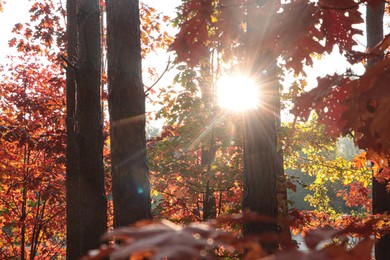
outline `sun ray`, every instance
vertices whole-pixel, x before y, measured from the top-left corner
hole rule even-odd
[[[243,75],[235,75],[231,76],[225,76],[218,80],[217,85],[217,103],[221,108],[237,112],[241,112],[258,108],[260,101],[260,92],[258,84],[256,84],[256,81],[247,76]]]
[[[226,116],[226,111],[221,111],[221,112],[212,118],[208,124],[207,123],[203,130],[203,131],[200,132],[193,141],[187,148],[188,151],[190,151],[196,147],[204,138],[206,135],[212,131],[213,127],[223,120]]]

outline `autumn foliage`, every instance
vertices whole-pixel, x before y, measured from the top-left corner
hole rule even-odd
[[[141,2],[141,35],[143,59],[160,48],[171,51],[175,58],[173,65],[176,75],[172,84],[153,89],[154,85],[144,87],[149,99],[161,108],[155,117],[166,121],[159,134],[147,140],[151,186],[152,209],[156,220],[114,230],[103,238],[110,243],[89,254],[85,259],[100,259],[109,255],[116,257],[192,258],[240,257],[244,259],[371,259],[371,251],[376,239],[388,233],[388,215],[371,216],[371,173],[381,182],[386,184],[390,178],[389,158],[390,152],[390,96],[388,82],[390,35],[386,36],[376,47],[360,51],[355,36],[364,34],[360,26],[363,22],[362,5],[378,8],[380,0],[318,0],[267,1],[255,0],[183,0],[172,23],[178,30],[175,37],[170,36],[166,28],[171,19]],[[65,69],[73,69],[65,54],[66,37],[63,23],[66,11],[59,3],[49,0],[31,0],[30,23],[14,25],[13,36],[8,45],[19,52],[0,67],[0,214],[0,258],[61,259],[65,258],[65,186]],[[304,186],[311,192],[305,198],[314,209],[302,210],[280,208],[280,219],[271,219],[248,212],[242,212],[241,205],[243,193],[243,121],[241,115],[225,112],[215,104],[214,88],[218,79],[223,73],[250,70],[258,53],[265,57],[260,72],[267,75],[270,63],[279,65],[276,72],[281,79],[293,74],[294,82],[282,94],[283,104],[295,118],[278,128],[279,147],[284,153],[286,169],[298,171],[312,177],[311,183],[305,183],[296,177],[279,178],[278,189],[281,205],[288,202],[281,194],[288,189],[296,191],[298,186]],[[378,61],[358,76],[351,70],[318,78],[316,87],[305,92],[306,66],[311,66],[323,56],[333,52],[335,45],[351,64]],[[280,233],[242,238],[241,225],[248,222],[262,222],[278,224]],[[335,151],[336,138],[349,135],[359,148],[352,159],[339,156]],[[112,208],[109,168],[109,138],[106,138],[104,159],[110,220]],[[329,196],[331,190],[350,210],[348,215],[336,210]],[[281,250],[270,257],[259,243],[270,240],[278,244]],[[307,251],[299,251],[292,235],[302,234]],[[250,24],[267,24],[263,29],[251,31]],[[144,68],[152,77],[158,78],[155,68]],[[106,78],[103,74],[103,97],[106,97]],[[6,2],[0,0],[0,13]],[[328,184],[339,183],[338,190]],[[105,10],[105,2],[101,1],[101,11]],[[119,240],[123,242],[117,246],[112,243]]]
[[[64,172],[65,168],[64,145],[65,136],[64,121],[64,79],[61,72],[52,65],[48,66],[34,57],[29,56],[14,58],[14,62],[9,68],[10,74],[2,70],[3,80],[0,86],[0,90],[2,98],[1,107],[1,153],[2,159],[0,164],[2,169],[1,180],[1,219],[3,230],[1,237],[1,256],[6,258],[25,254],[23,252],[29,244],[31,258],[39,255],[50,258],[64,255],[61,246],[65,242],[63,221],[65,221],[65,196],[64,185],[65,179]]]
[[[0,167],[1,171],[0,178],[1,185],[0,192],[0,221],[2,231],[0,235],[0,259],[18,258],[25,259],[64,259],[66,242],[65,185],[65,142],[66,138],[65,125],[65,68],[69,69],[65,53],[66,37],[63,23],[66,13],[62,6],[55,1],[38,1],[31,1],[30,22],[16,24],[12,30],[14,37],[9,40],[9,46],[17,51],[18,55],[7,57],[0,69],[2,80],[0,86],[0,141]],[[145,44],[144,55],[169,44],[168,34],[160,29],[161,23],[167,22],[167,17],[157,13],[155,9],[143,4],[141,14],[144,21],[142,28],[143,43]],[[1,12],[4,1],[0,1]]]

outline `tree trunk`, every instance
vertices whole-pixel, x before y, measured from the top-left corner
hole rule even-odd
[[[214,136],[215,128],[214,124],[211,124],[210,136],[201,142],[201,165],[207,167],[207,171],[204,177],[206,181],[206,188],[205,193],[203,197],[203,221],[206,221],[211,218],[216,218],[216,201],[213,189],[210,185],[209,177],[211,173],[211,166],[214,161],[216,152]],[[212,55],[213,54],[209,53],[208,57],[203,59],[201,63],[200,74],[200,86],[202,101],[204,105],[203,109],[204,117],[205,122],[213,122],[212,120],[215,116],[215,93],[213,83],[212,66]]]
[[[99,1],[87,0],[72,1],[68,0],[67,4],[68,14],[67,32],[68,36],[68,55],[69,63],[75,65],[73,72],[70,64],[67,73],[67,178],[66,182],[67,188],[67,259],[77,259],[84,255],[90,250],[98,248],[101,242],[100,238],[107,230],[107,205],[104,186],[103,159],[103,125],[101,101],[101,42]],[[73,63],[76,55],[77,64]]]
[[[378,8],[373,9],[373,8],[367,5],[366,18],[367,40],[367,47],[372,48],[382,40],[384,35],[383,30],[383,20],[385,3],[383,1]],[[390,194],[386,188],[386,183],[379,183],[373,176],[372,185],[372,195],[373,213],[375,214],[382,213],[390,211]],[[375,256],[377,260],[381,260],[390,259],[390,235],[387,234],[383,236],[375,246]],[[368,66],[371,66],[377,62],[376,60],[368,62]]]
[[[79,150],[74,127],[75,111],[75,101],[76,85],[75,72],[72,66],[76,63],[77,47],[77,31],[76,0],[67,0],[67,57],[69,62],[66,73],[66,111],[67,109],[66,120],[67,135],[66,142],[66,195],[67,237],[67,259],[78,259],[81,255],[81,249],[78,242],[79,232],[81,230],[79,219],[80,219],[78,202],[79,184]]]
[[[114,210],[114,227],[123,226],[140,220],[151,218],[150,189],[147,164],[145,129],[145,96],[142,79],[140,32],[139,0],[107,0],[107,18],[108,72],[110,125],[112,172],[112,186]]]
[[[275,64],[275,60],[266,53],[262,53],[259,48],[260,42],[255,43],[248,43],[249,52],[252,57],[248,57],[248,65],[250,68],[252,77],[261,80],[259,83],[259,90],[261,93],[261,103],[257,109],[246,111],[244,115],[244,185],[243,210],[249,210],[256,213],[269,216],[276,219],[277,215],[277,185],[276,180],[280,170],[283,166],[281,161],[277,152],[277,143],[276,128],[278,121],[277,109],[275,99],[279,95],[275,90],[276,75],[274,66],[269,67],[269,64]],[[257,16],[255,7],[248,9],[248,34],[257,35],[261,37],[265,23],[261,23],[261,17]],[[265,223],[248,223],[244,225],[244,235],[258,235],[265,232],[276,232],[278,227],[274,224]],[[277,250],[277,245],[271,242],[269,243],[263,242],[262,245],[266,251],[271,252]],[[265,79],[265,74],[270,75]]]
[[[244,185],[243,210],[247,210],[272,217],[276,219],[277,215],[277,192],[276,181],[279,167],[277,166],[278,160],[277,161],[276,141],[275,115],[267,109],[261,108],[254,111],[246,112],[244,123]],[[272,224],[253,223],[249,223],[244,226],[244,234],[260,234],[264,232],[276,232],[276,226]],[[276,245],[271,245],[263,244],[266,250],[274,251]]]
[[[383,1],[379,6],[374,9],[368,5],[366,11],[366,20],[367,42],[367,48],[371,48],[377,45],[382,40],[384,36],[383,27],[383,19],[385,7],[385,3]],[[368,66],[370,66],[379,60],[369,60],[368,62]]]

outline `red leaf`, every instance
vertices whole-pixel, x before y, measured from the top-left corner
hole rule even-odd
[[[292,68],[297,73],[302,72],[303,62],[308,65],[312,65],[311,53],[321,53],[325,50],[319,42],[323,37],[323,33],[315,26],[319,23],[319,17],[315,15],[319,8],[313,3],[308,3],[302,0],[299,0],[283,5],[283,12],[275,15],[275,20],[269,23],[270,36],[265,37],[266,44],[279,55],[281,53],[286,63],[286,68]]]
[[[212,0],[193,0],[186,3],[183,8],[184,9],[183,14],[184,17],[191,17],[181,25],[180,32],[177,34],[174,41],[170,47],[170,50],[175,50],[178,56],[178,61],[185,62],[192,67],[199,63],[199,62],[203,57],[207,57],[209,50],[206,45],[209,36],[208,33],[208,26],[211,22],[211,14],[213,9]],[[195,15],[191,14],[195,13]]]
[[[372,249],[374,245],[374,240],[370,239],[371,238],[366,238],[357,244],[350,252],[351,256],[352,254],[353,259],[360,260],[368,260],[372,259],[371,252],[372,254]]]
[[[305,238],[305,242],[308,248],[313,249],[320,243],[331,238],[340,231],[328,226],[327,227],[319,228],[310,231],[306,233]]]
[[[352,36],[357,34],[362,35],[362,30],[354,28],[353,25],[363,23],[364,21],[361,15],[356,6],[356,8],[344,10],[322,9],[318,16],[322,19],[322,23],[320,29],[324,34],[326,39],[325,46],[326,51],[329,53],[333,50],[334,45],[338,45],[341,53],[344,51],[352,51],[352,47],[357,44],[356,43]],[[344,3],[348,2],[352,6],[356,3],[352,0],[346,1],[339,1]]]

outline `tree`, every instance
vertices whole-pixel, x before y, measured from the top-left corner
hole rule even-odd
[[[107,5],[107,47],[108,69],[108,97],[110,117],[110,125],[112,172],[112,186],[114,210],[114,226],[124,226],[142,219],[151,219],[150,189],[146,153],[145,122],[145,95],[142,80],[140,28],[139,0],[108,0]]]
[[[243,210],[248,210],[261,214],[276,218],[278,213],[277,194],[277,176],[280,175],[279,170],[284,167],[282,161],[278,160],[276,127],[278,123],[277,109],[276,105],[280,100],[275,101],[279,96],[278,92],[277,77],[275,67],[276,60],[272,60],[270,53],[261,49],[261,45],[257,41],[247,42],[248,53],[254,53],[253,57],[246,57],[250,67],[252,77],[257,79],[258,86],[263,94],[258,108],[252,111],[247,111],[244,117],[244,183]],[[257,8],[263,8],[261,3],[254,2],[248,6],[248,38],[252,40],[257,38],[260,43],[263,39],[258,36],[263,35],[266,30],[267,23],[265,22],[266,16],[258,15]],[[276,232],[276,224],[247,223],[244,227],[245,234],[260,234],[266,232]],[[276,250],[276,246],[271,244],[263,244],[265,249],[271,251]]]
[[[65,34],[63,19],[66,13],[61,4],[50,0],[36,0],[31,3],[29,23],[15,25],[13,29],[16,37],[9,41],[10,47],[15,47],[21,56],[11,58],[12,63],[1,66],[2,82],[0,89],[2,98],[0,102],[0,114],[2,121],[0,128],[1,184],[1,218],[5,232],[0,237],[0,258],[13,258],[19,256],[24,259],[37,257],[48,258],[62,257],[65,253],[65,231],[68,227],[68,259],[75,259],[84,254],[88,249],[82,249],[84,241],[80,239],[82,230],[81,216],[83,207],[80,200],[80,137],[75,128],[77,120],[76,107],[76,76],[79,68],[77,31],[79,27],[76,12],[77,1],[68,1],[68,40]],[[168,18],[159,15],[153,8],[141,4],[142,12],[143,55],[167,44],[167,34],[161,32],[160,24]],[[67,191],[68,199],[67,207],[68,226],[65,225],[65,136],[67,136]],[[64,101],[65,83],[62,67],[66,67],[67,77],[67,102]],[[65,133],[65,103],[67,107],[67,135]],[[66,56],[66,40],[68,41],[69,52]],[[95,235],[97,242],[100,235]]]
[[[68,205],[67,209],[68,215],[68,249],[67,256],[71,259],[75,259],[87,253],[87,251],[99,247],[101,235],[105,233],[107,228],[107,203],[104,185],[103,164],[103,126],[101,92],[101,58],[102,51],[99,1],[80,0],[76,2],[68,1],[69,14],[68,27],[68,55],[76,55],[75,51],[77,47],[76,64],[70,64],[74,56],[69,56],[67,86],[69,88],[67,93],[68,109],[67,121],[68,125],[68,154],[73,153],[69,158],[67,176]],[[75,31],[77,27],[77,39]],[[72,68],[76,71],[71,72]],[[77,9],[74,8],[77,3]]]
[[[300,173],[299,175],[295,173],[289,178],[292,183],[287,186],[299,190],[294,184],[303,185],[311,192],[305,196],[304,200],[310,203],[313,208],[315,213],[321,214],[326,213],[330,217],[329,221],[335,221],[343,215],[348,214],[355,215],[368,216],[371,211],[371,200],[370,196],[371,172],[366,166],[366,161],[364,153],[358,156],[359,153],[348,138],[338,139],[336,148],[336,138],[328,136],[325,131],[325,126],[317,124],[318,118],[314,117],[306,122],[284,123],[280,136],[282,146],[286,147],[285,152],[285,166],[287,171],[292,170]],[[302,196],[304,192],[297,192],[296,196]],[[290,196],[288,200],[293,200],[294,196]],[[336,226],[341,225],[336,223],[331,226]],[[298,208],[295,204],[291,206]],[[306,180],[306,184],[301,182]]]
[[[67,240],[66,250],[68,259],[74,259],[80,257],[84,250],[79,242],[79,233],[81,229],[79,219],[79,209],[80,205],[79,200],[79,194],[80,180],[79,175],[80,171],[79,158],[79,149],[76,136],[75,126],[76,90],[76,80],[75,69],[68,65],[66,72],[66,112],[67,110],[66,123],[67,134],[66,143],[66,195],[67,206],[66,213],[67,218],[66,223],[67,230],[66,232]],[[71,64],[76,64],[77,50],[77,46],[78,42],[77,37],[77,0],[67,0],[67,26],[66,30],[67,34],[67,52],[68,62]]]
[[[384,35],[383,30],[383,19],[385,7],[385,2],[381,2],[374,6],[367,6],[366,13],[367,44],[367,48],[371,49],[375,47],[382,40]],[[387,183],[384,181],[379,181],[374,174],[372,181],[372,209],[374,214],[378,214],[386,212],[390,210],[390,194],[387,188]],[[378,260],[390,258],[390,253],[388,249],[390,246],[390,234],[384,234],[375,246],[375,256]],[[380,61],[380,58],[376,58],[378,59],[368,60],[368,66],[373,66],[376,62]]]
[[[61,26],[60,19],[63,9],[49,1],[34,1],[30,9],[31,23],[21,24],[16,24],[12,30],[16,37],[9,41],[9,47],[14,47],[21,54],[10,58],[11,63],[2,67],[1,104],[1,120],[3,128],[1,132],[1,150],[7,152],[2,154],[1,177],[2,194],[1,217],[4,225],[1,240],[1,258],[12,258],[33,259],[38,256],[44,258],[64,257],[65,213],[64,165],[65,161],[65,132],[64,125],[65,119],[64,80],[57,52],[62,49],[64,31]]]
[[[2,231],[0,235],[0,258],[5,259],[22,258],[20,259],[53,258],[64,256],[63,247],[65,243],[64,237],[65,229],[64,225],[65,217],[64,175],[65,167],[64,142],[65,138],[64,119],[64,79],[60,69],[56,64],[48,64],[47,60],[33,52],[28,52],[23,56],[11,58],[12,63],[0,69],[3,80],[0,85],[0,92],[2,101],[0,105],[0,154],[1,158],[0,163],[0,220],[2,224]]]

